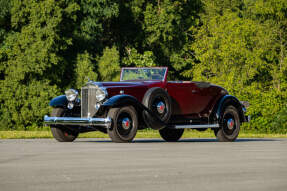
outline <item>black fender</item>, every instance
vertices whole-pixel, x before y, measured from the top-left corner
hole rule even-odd
[[[105,102],[103,103],[101,107],[112,108],[118,107],[122,107],[130,105],[132,105],[137,108],[143,109],[145,109],[141,107],[144,106],[134,97],[130,95],[123,94],[121,95],[117,95],[110,98]]]
[[[152,111],[151,111],[140,102],[134,97],[130,95],[123,94],[121,95],[117,95],[110,98],[102,104],[98,112],[102,114],[106,111],[107,111],[111,108],[123,107],[128,106],[133,106],[137,111],[140,116],[141,117],[142,117],[143,111],[148,111],[146,112],[150,115],[148,116],[151,117],[158,121],[158,122],[163,124],[166,125],[162,120],[155,115],[154,115]]]
[[[53,107],[65,107],[68,103],[68,101],[65,95],[60,95],[62,96],[58,96],[54,98],[50,101],[49,105]]]
[[[215,114],[216,118],[220,123],[221,119],[221,114],[227,106],[232,105],[237,108],[237,109],[239,113],[240,121],[243,122],[245,121],[245,115],[244,117],[243,107],[239,100],[235,97],[231,95],[224,95],[219,101],[217,105],[216,111]]]

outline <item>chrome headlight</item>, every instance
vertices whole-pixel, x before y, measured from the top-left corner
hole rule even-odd
[[[76,99],[78,96],[78,91],[77,91],[73,89],[68,89],[70,90],[66,90],[65,93],[67,100],[71,102],[76,100]]]
[[[96,98],[98,102],[99,100],[99,102],[104,100],[107,96],[108,95],[106,89],[101,87],[97,89],[96,92]]]

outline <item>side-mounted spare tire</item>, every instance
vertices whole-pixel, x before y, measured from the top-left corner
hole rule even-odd
[[[146,111],[144,111],[143,116],[143,118],[147,126],[150,128],[157,130],[163,129],[166,125],[171,117],[172,111],[171,99],[167,92],[163,89],[158,87],[155,87],[150,89],[146,92],[142,101],[143,105],[147,107],[151,112],[151,114]]]

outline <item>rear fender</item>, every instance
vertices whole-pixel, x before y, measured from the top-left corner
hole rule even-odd
[[[62,96],[58,96],[54,98],[50,101],[49,105],[53,107],[65,107],[68,103],[68,101],[65,95],[60,95]]]
[[[216,111],[215,114],[216,114],[215,116],[219,123],[221,120],[221,114],[227,106],[231,105],[237,108],[237,109],[239,113],[240,121],[243,122],[245,121],[245,119],[242,105],[239,100],[235,97],[230,95],[224,95],[219,101],[217,105]]]

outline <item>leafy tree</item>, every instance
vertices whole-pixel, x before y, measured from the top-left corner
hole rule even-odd
[[[76,88],[80,89],[88,80],[94,80],[94,82],[97,78],[97,74],[93,71],[95,71],[92,58],[91,57],[89,54],[90,53],[85,52],[84,54],[78,54],[76,68],[75,70],[76,74],[75,84],[76,82]]]
[[[156,66],[155,61],[155,57],[151,51],[146,51],[142,54],[139,54],[135,48],[126,48],[127,54],[128,56],[123,59],[123,63],[128,66],[143,67],[149,67]]]
[[[145,32],[146,40],[146,44],[153,52],[156,57],[156,62],[160,65],[166,66],[170,66],[171,71],[178,71],[173,73],[176,78],[180,77],[177,75],[185,70],[188,62],[191,61],[192,55],[188,50],[189,45],[191,44],[193,40],[192,35],[194,30],[194,26],[198,23],[199,20],[198,13],[201,9],[201,2],[196,0],[177,1],[165,0],[158,0],[160,1],[151,2],[147,3],[145,8],[144,15],[144,21],[143,28]]]
[[[287,107],[286,103],[284,108],[283,106],[283,109],[279,112],[274,121],[272,124],[272,132],[287,133]]]
[[[113,19],[117,17],[119,13],[119,6],[117,1],[102,0],[79,0],[81,1],[76,1],[80,8],[80,9],[75,16],[76,18],[76,22],[73,22],[73,25],[69,32],[71,37],[73,41],[73,45],[69,47],[69,53],[72,53],[72,55],[77,55],[77,53],[82,53],[86,51],[94,58],[100,55],[107,44],[109,45],[113,45],[111,32],[112,24]],[[74,61],[77,59],[74,57],[70,57],[72,63]]]
[[[105,81],[118,81],[120,77],[120,62],[119,53],[115,46],[111,47],[113,48],[105,48],[103,52],[103,56],[99,59],[98,68],[98,70],[102,80]]]
[[[0,114],[1,128],[27,128],[31,126],[41,125],[43,115],[48,113],[49,109],[48,103],[51,98],[60,94],[60,91],[75,84],[79,87],[85,80],[86,75],[92,79],[96,79],[94,58],[100,55],[105,43],[109,40],[109,36],[103,37],[105,34],[104,30],[109,28],[109,21],[113,16],[117,15],[117,4],[110,1],[68,1],[62,0],[58,1],[50,0],[33,1],[28,0],[20,1],[19,0],[7,1],[2,0],[0,3],[5,9],[1,9],[0,17],[1,33],[1,39],[4,39],[0,46],[0,59],[1,63],[0,70],[1,97],[0,100],[1,106]],[[6,32],[2,35],[3,28]]]
[[[10,13],[11,5],[9,0],[0,0],[0,8],[1,6],[0,15],[0,42],[2,42],[7,34],[7,33],[10,29]]]
[[[59,30],[65,16],[69,17],[77,10],[77,6],[73,4],[68,5],[61,1],[56,2],[52,0],[46,1],[32,1],[28,0],[20,1],[15,1],[11,2],[12,6],[11,13],[11,26],[12,30],[5,40],[4,44],[1,48],[1,56],[6,58],[2,63],[4,66],[4,78],[1,82],[1,99],[0,97],[2,115],[1,116],[1,127],[4,128],[14,127],[18,128],[30,126],[34,124],[41,124],[42,117],[49,109],[47,106],[50,98],[58,94],[58,88],[54,85],[49,84],[52,82],[59,82],[62,74],[56,70],[66,64],[63,59],[59,54],[69,43],[71,39],[60,38]]]
[[[286,118],[283,117],[286,112],[287,90],[287,13],[287,2],[284,0],[273,0],[267,1],[259,0],[254,2],[250,1],[246,1],[249,3],[249,12],[254,14],[253,20],[258,20],[265,25],[269,26],[269,30],[272,32],[273,36],[271,43],[273,48],[270,54],[269,60],[271,60],[270,65],[271,70],[270,71],[272,78],[272,86],[269,88],[276,92],[276,98],[274,98],[274,102],[279,103],[278,112],[272,115],[274,123],[273,122],[272,131],[279,131],[286,132],[286,126],[281,124],[283,124],[286,122]],[[276,127],[273,125],[275,124],[279,125]]]
[[[286,94],[281,92],[282,88],[278,88],[278,83],[282,84],[278,79],[282,80],[284,71],[278,69],[278,58],[280,57],[278,53],[278,45],[285,50],[277,39],[280,39],[280,33],[273,32],[278,30],[278,26],[271,24],[259,15],[252,5],[243,2],[239,0],[230,2],[222,0],[221,4],[217,4],[212,1],[205,1],[205,12],[201,17],[201,26],[199,27],[195,36],[195,41],[190,48],[195,54],[195,60],[189,70],[184,73],[187,77],[194,77],[195,80],[209,81],[226,87],[231,93],[244,100],[248,100],[252,103],[249,112],[253,118],[251,126],[265,132],[276,131],[271,128],[271,124],[277,114],[281,109],[283,104],[286,99]],[[259,0],[254,2],[254,7],[264,2]]]

